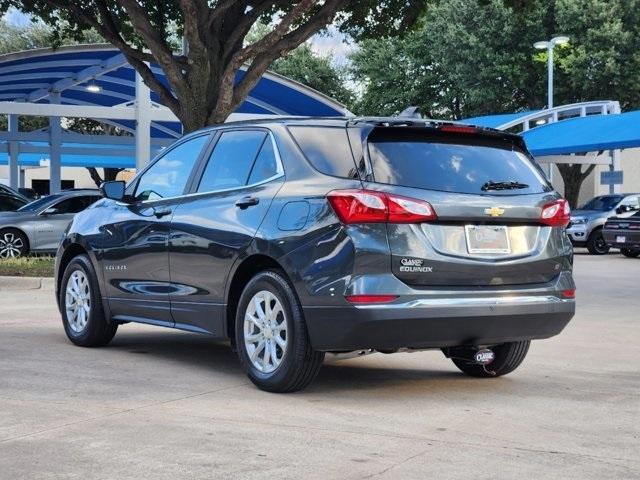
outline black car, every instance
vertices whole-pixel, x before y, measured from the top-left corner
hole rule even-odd
[[[640,256],[640,212],[636,212],[634,215],[625,218],[615,217],[608,219],[603,228],[603,236],[608,246],[615,248],[619,248],[622,254],[630,258],[635,258]]]
[[[302,389],[315,378],[326,352],[440,349],[465,373],[479,377],[500,376],[515,370],[525,357],[531,340],[556,336],[572,318],[575,308],[571,245],[563,230],[569,220],[569,206],[552,188],[527,151],[521,137],[504,132],[449,123],[391,118],[283,118],[260,121],[231,123],[190,134],[165,151],[129,183],[109,182],[101,187],[106,198],[75,216],[57,253],[57,297],[66,334],[77,346],[107,345],[121,324],[136,322],[181,329],[231,340],[250,379],[263,390],[282,392]]]
[[[7,194],[0,192],[0,212],[15,211],[28,203],[27,200],[17,195]]]

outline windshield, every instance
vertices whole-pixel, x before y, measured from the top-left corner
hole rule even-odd
[[[396,130],[396,131],[375,132],[369,136],[368,148],[374,175],[376,182],[415,188],[471,194],[512,195],[548,192],[551,188],[541,171],[534,165],[526,153],[517,149],[509,142],[479,137],[461,138],[457,136],[432,135],[422,132]]]
[[[57,200],[63,196],[59,194],[54,195],[50,195],[31,202],[18,209],[17,211],[28,212],[32,212],[36,211],[55,200]]]
[[[585,210],[608,211],[612,210],[624,197],[619,195],[609,195],[607,196],[602,196],[596,197],[592,199],[582,206],[580,209]]]

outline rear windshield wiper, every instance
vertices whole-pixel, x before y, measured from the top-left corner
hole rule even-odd
[[[482,185],[481,190],[485,191],[494,190],[505,190],[520,189],[524,189],[529,187],[529,185],[515,181],[503,181],[499,182],[489,181]]]

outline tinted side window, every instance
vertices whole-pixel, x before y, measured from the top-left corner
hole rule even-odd
[[[267,136],[264,131],[225,131],[220,137],[209,159],[198,187],[198,192],[204,192],[239,187],[246,185],[254,162]]]
[[[191,139],[170,150],[150,167],[140,178],[136,188],[135,199],[140,201],[179,196],[183,194],[185,186],[193,167],[209,137],[208,135],[202,135]]]
[[[314,168],[322,173],[333,176],[345,178],[359,178],[347,135],[346,128],[330,127],[319,127],[293,126],[288,128],[307,159],[311,162]]]
[[[267,137],[262,146],[251,171],[248,182],[249,185],[257,183],[268,179],[274,176],[278,173],[278,166],[272,142],[270,137]]]
[[[14,197],[1,195],[0,198],[0,211],[15,210],[25,204],[25,202],[18,199]]]
[[[52,207],[57,209],[57,214],[74,214],[79,212],[85,209],[100,198],[99,196],[77,196],[62,201],[52,206]]]

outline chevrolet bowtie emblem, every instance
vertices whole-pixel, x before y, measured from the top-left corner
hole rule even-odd
[[[492,217],[497,217],[502,216],[505,212],[506,211],[502,208],[498,207],[493,207],[489,208],[485,208],[484,213],[491,216]]]

